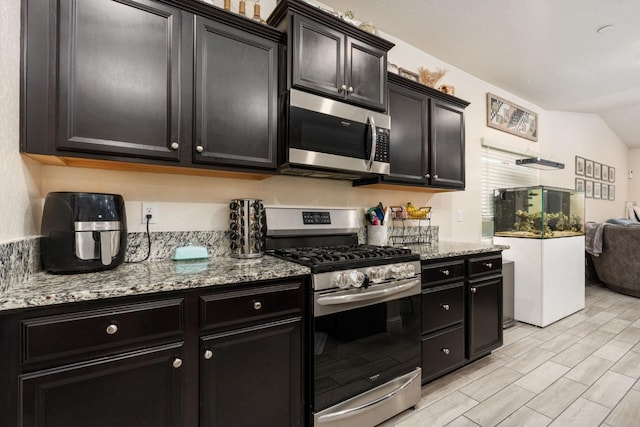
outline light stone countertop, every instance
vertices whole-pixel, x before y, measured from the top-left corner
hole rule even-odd
[[[0,294],[0,312],[34,307],[146,294],[224,285],[238,285],[272,279],[283,279],[310,274],[310,268],[268,256],[252,260],[244,260],[227,257],[214,257],[206,260],[177,262],[169,260],[147,262],[136,264],[124,264],[114,269],[100,272],[68,275],[58,275],[41,272],[34,274],[24,282]],[[508,246],[476,243],[441,242],[425,245],[409,245],[412,251],[420,254],[421,260],[426,260],[486,253],[508,249]]]

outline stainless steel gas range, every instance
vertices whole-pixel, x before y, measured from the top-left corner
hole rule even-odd
[[[309,345],[311,380],[310,398],[312,415],[311,424],[315,426],[373,426],[416,404],[420,398],[421,371],[420,367],[420,336],[421,306],[419,298],[421,288],[419,255],[411,253],[410,249],[385,246],[358,245],[357,233],[362,223],[357,209],[335,209],[266,207],[267,236],[266,245],[268,254],[309,266],[312,272],[312,304],[311,337]]]

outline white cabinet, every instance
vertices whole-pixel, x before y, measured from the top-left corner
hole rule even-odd
[[[544,239],[533,239],[502,237],[494,237],[493,242],[497,245],[509,245],[510,249],[503,251],[503,258],[514,261],[514,318],[519,321],[543,327],[585,308],[584,240],[584,236]]]

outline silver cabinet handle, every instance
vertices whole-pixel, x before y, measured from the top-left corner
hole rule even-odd
[[[338,90],[339,93],[342,93],[346,91],[347,89],[347,87],[344,83]]]
[[[449,355],[450,351],[448,348],[442,348],[441,350],[443,354],[448,355]]]
[[[489,263],[484,263],[484,266],[488,268],[492,268],[492,263],[488,262]]]
[[[374,120],[373,114],[369,113],[367,117],[367,122],[370,127],[371,131],[371,150],[370,157],[366,164],[367,170],[370,171],[373,163],[375,159],[375,155],[377,150],[377,131]]]
[[[171,145],[171,149],[176,150],[178,150],[179,146],[180,145],[176,142],[173,142]]]
[[[450,271],[448,270],[442,270],[441,273],[446,276],[449,276],[450,275]]]
[[[440,305],[445,311],[449,311],[450,310],[450,306],[447,304],[442,304]]]
[[[181,367],[183,363],[182,359],[178,358],[175,358],[173,361],[172,366],[177,369]]]
[[[213,356],[213,352],[211,350],[207,349],[204,353],[204,357],[206,360],[210,360]]]
[[[260,310],[262,307],[262,303],[259,301],[254,301],[253,306],[254,309],[256,310]]]
[[[197,147],[196,145],[196,150],[198,153],[202,153],[204,151],[204,147],[200,145],[198,145]]]
[[[116,334],[118,330],[118,328],[116,324],[111,324],[107,326],[106,331],[107,334],[112,335]]]
[[[471,293],[475,293],[474,294],[477,292],[477,288],[475,287],[471,287],[470,289]]]
[[[347,90],[349,92],[347,93],[352,93],[354,92],[354,88],[351,86],[349,86]]]

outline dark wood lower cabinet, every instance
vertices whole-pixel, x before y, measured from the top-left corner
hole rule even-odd
[[[25,427],[39,426],[54,427],[89,426],[94,427],[164,427],[182,427],[182,388],[184,379],[181,367],[182,361],[182,342],[116,356],[97,359],[81,363],[25,374],[19,377],[21,400],[21,421],[19,425]]]
[[[205,337],[201,338],[201,367],[200,371],[201,403],[201,427],[218,426],[289,426],[294,427],[302,425],[303,415],[301,356],[300,348],[301,322],[300,317],[287,320]]]
[[[422,274],[422,384],[431,381],[484,356],[502,345],[503,336],[502,327],[502,277],[501,272],[502,260],[500,251],[477,256],[467,256],[423,261]]]

